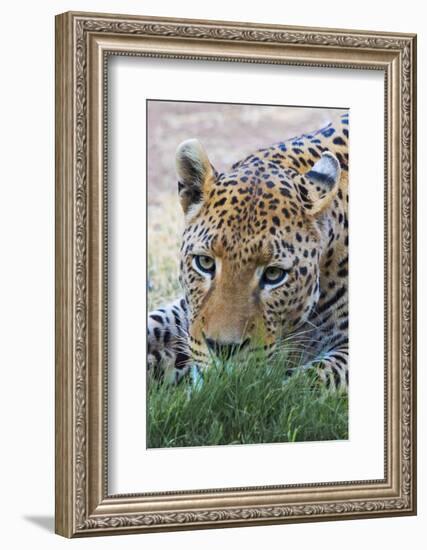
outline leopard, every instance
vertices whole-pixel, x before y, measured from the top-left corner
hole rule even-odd
[[[349,116],[347,112],[320,128],[257,150],[234,164],[226,172],[218,172],[211,163],[204,147],[198,139],[192,138],[180,143],[176,152],[178,195],[184,218],[184,227],[179,255],[179,281],[184,293],[174,301],[149,313],[147,325],[147,362],[149,375],[162,379],[166,371],[176,384],[194,367],[202,374],[212,363],[212,357],[229,358],[262,347],[268,359],[288,341],[299,354],[298,364],[286,369],[286,375],[309,369],[327,389],[348,392],[348,276],[349,244],[348,226]]]

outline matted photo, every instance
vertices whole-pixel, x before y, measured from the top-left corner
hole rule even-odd
[[[342,440],[348,439],[349,351],[348,343],[349,313],[349,110],[341,107],[313,107],[156,100],[147,100],[147,327],[147,448],[152,448]]]
[[[56,531],[66,537],[406,515],[416,512],[415,337],[415,118],[416,37],[409,34],[67,12],[56,18]]]

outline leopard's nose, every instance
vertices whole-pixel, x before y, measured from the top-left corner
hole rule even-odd
[[[242,342],[237,342],[227,343],[214,340],[210,338],[205,338],[208,349],[218,357],[224,360],[227,360],[239,351],[246,347],[249,342],[249,338],[248,338]]]

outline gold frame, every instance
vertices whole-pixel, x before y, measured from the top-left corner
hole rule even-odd
[[[56,511],[56,532],[66,537],[156,531],[406,515],[416,514],[416,325],[416,266],[415,169],[416,35],[291,27],[229,22],[186,20],[84,13],[67,13],[56,16]],[[385,477],[381,480],[272,487],[190,491],[137,495],[107,495],[106,414],[106,325],[105,242],[106,60],[112,54],[311,66],[361,68],[385,71],[386,258]]]

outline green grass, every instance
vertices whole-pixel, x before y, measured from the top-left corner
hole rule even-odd
[[[239,365],[214,365],[205,372],[202,382],[185,381],[175,387],[167,383],[152,382],[149,386],[147,408],[147,444],[149,448],[286,442],[348,439],[348,399],[346,394],[329,392],[315,383],[312,374],[306,371],[285,379],[283,362],[278,360],[267,367],[258,357],[250,359]]]

